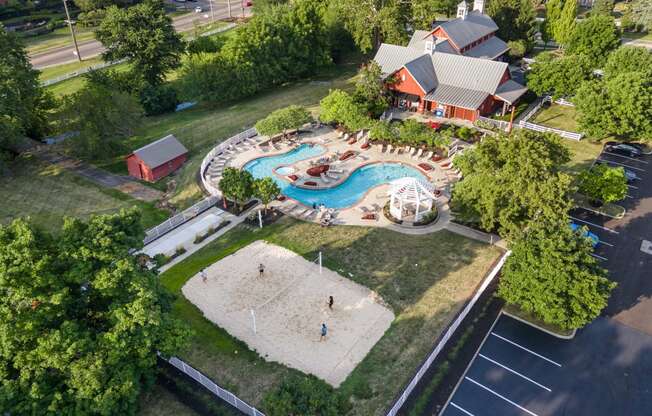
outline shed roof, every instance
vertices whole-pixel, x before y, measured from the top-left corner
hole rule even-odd
[[[499,98],[505,101],[511,105],[523,95],[527,92],[528,88],[510,79],[504,83],[500,85],[496,91],[495,95]]]
[[[464,53],[465,56],[473,57],[477,58],[494,59],[499,56],[506,52],[510,49],[506,43],[500,39],[494,36],[493,36],[488,39]]]
[[[187,153],[188,151],[177,139],[174,135],[168,135],[163,138],[153,142],[134,151],[133,153],[146,163],[149,167],[154,168],[159,166],[182,155]]]
[[[471,11],[464,19],[458,18],[442,23],[438,27],[442,28],[457,47],[461,49],[474,41],[479,39],[484,36],[497,31],[498,27],[494,21],[488,16],[478,11]]]

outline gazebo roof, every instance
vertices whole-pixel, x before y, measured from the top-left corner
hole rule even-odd
[[[389,194],[398,199],[408,202],[419,202],[427,200],[433,200],[436,198],[434,194],[435,192],[435,187],[431,184],[423,180],[411,177],[405,177],[392,181],[390,184],[390,189]]]

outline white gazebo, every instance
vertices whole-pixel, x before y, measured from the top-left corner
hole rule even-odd
[[[414,222],[420,221],[424,215],[432,210],[433,202],[435,199],[435,187],[431,184],[420,179],[409,177],[404,177],[391,182],[389,191],[390,201],[390,214],[395,218],[401,220],[409,218]]]

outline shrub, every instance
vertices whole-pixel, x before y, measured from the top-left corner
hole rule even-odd
[[[264,408],[269,416],[306,415],[335,416],[346,414],[349,409],[350,405],[345,397],[324,382],[313,376],[303,376],[293,375],[284,380],[278,389],[267,394],[264,399]]]
[[[140,102],[147,116],[159,115],[168,112],[174,111],[179,101],[178,100],[177,93],[175,89],[168,85],[163,84],[158,86],[148,85],[143,88],[140,94]]]
[[[292,105],[287,107],[274,111],[264,118],[258,121],[255,125],[257,132],[262,135],[271,136],[289,130],[297,129],[303,125],[312,121],[311,113],[302,106]]]
[[[164,254],[160,253],[158,254],[156,254],[153,258],[154,263],[158,266],[156,267],[160,267],[164,265],[170,261],[170,258]]]

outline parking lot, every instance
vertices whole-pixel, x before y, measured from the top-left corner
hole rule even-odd
[[[626,168],[640,178],[628,185],[628,196],[619,203],[628,211],[622,219],[609,218],[586,209],[573,209],[570,214],[573,222],[586,227],[600,239],[594,255],[609,272],[610,278],[618,283],[602,316],[582,330],[571,340],[559,339],[504,315],[499,318],[486,338],[446,406],[440,414],[445,416],[576,415],[652,415],[652,305],[652,196],[652,154],[634,158],[603,151],[595,162]]]

